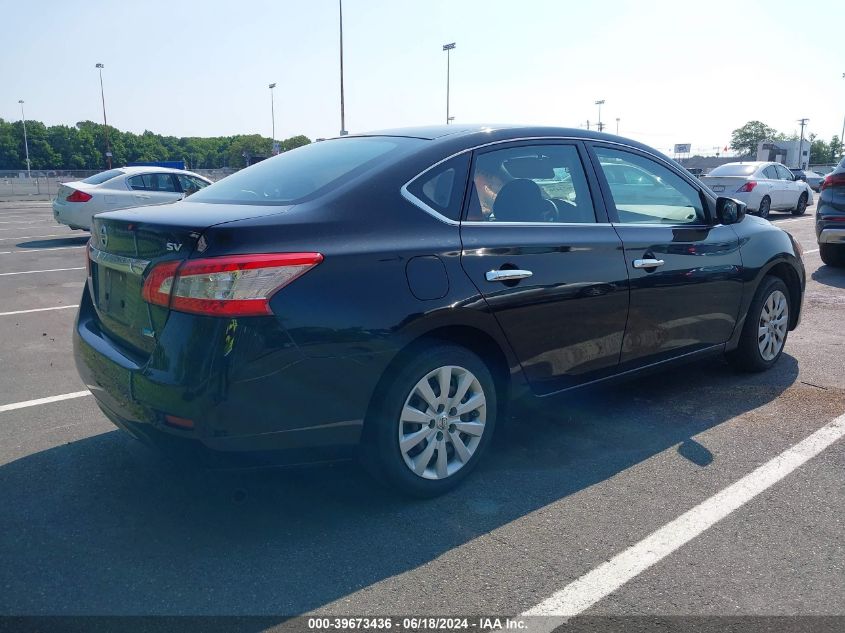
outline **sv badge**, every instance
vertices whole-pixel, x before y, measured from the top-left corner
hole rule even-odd
[[[167,251],[173,251],[177,252],[181,250],[182,246],[182,244],[180,243],[168,242],[167,241],[166,246]]]

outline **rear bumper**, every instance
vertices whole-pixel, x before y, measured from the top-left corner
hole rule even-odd
[[[72,228],[77,229],[90,230],[93,215],[93,211],[84,209],[85,203],[65,203],[55,198],[52,203],[53,217],[57,223],[64,224]]]
[[[272,318],[241,319],[235,342],[224,343],[229,321],[172,313],[159,339],[159,347],[146,359],[133,358],[102,330],[86,287],[74,331],[74,351],[77,370],[107,417],[118,427],[146,443],[178,457],[196,457],[223,465],[285,464],[335,459],[350,455],[359,442],[370,394],[353,387],[362,385],[360,364],[339,358],[310,359],[304,356]],[[186,430],[168,425],[165,414],[194,420],[194,428]],[[351,386],[347,390],[342,387],[344,380]]]

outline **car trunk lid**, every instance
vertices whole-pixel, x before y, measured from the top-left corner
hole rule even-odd
[[[103,331],[141,363],[152,353],[158,336],[167,320],[169,308],[148,303],[141,298],[144,281],[154,266],[164,262],[187,259],[197,248],[203,231],[212,225],[258,216],[279,213],[289,207],[224,207],[220,205],[177,203],[164,210],[157,208],[132,209],[98,215],[94,218],[88,251],[89,263],[89,289]]]
[[[730,177],[732,176],[712,177],[704,176],[699,179],[715,193],[729,195],[727,194],[736,193],[750,178],[743,176]]]

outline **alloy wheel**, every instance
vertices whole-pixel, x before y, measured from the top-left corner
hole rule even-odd
[[[485,429],[487,399],[478,378],[470,371],[462,367],[450,365],[434,369],[421,378],[408,395],[401,412],[398,428],[399,447],[406,466],[418,476],[426,479],[441,480],[454,474],[468,463],[478,447]]]
[[[786,338],[788,323],[788,303],[785,295],[780,289],[771,293],[762,306],[758,324],[758,347],[762,358],[766,361],[773,361],[781,351]]]

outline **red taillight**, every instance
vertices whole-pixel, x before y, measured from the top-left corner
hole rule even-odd
[[[841,173],[837,174],[828,174],[825,178],[821,186],[820,190],[822,191],[830,187],[834,187],[845,186],[845,173]]]
[[[144,284],[142,294],[145,301],[156,305],[169,306],[172,310],[204,315],[233,317],[271,315],[269,300],[276,292],[321,262],[324,257],[318,253],[284,253],[223,256],[211,258],[166,262],[153,267]]]
[[[91,200],[92,196],[89,194],[82,191],[77,190],[73,190],[72,194],[66,197],[66,202],[79,202],[83,203]]]
[[[741,187],[736,192],[750,192],[759,184],[755,181],[748,181]]]

